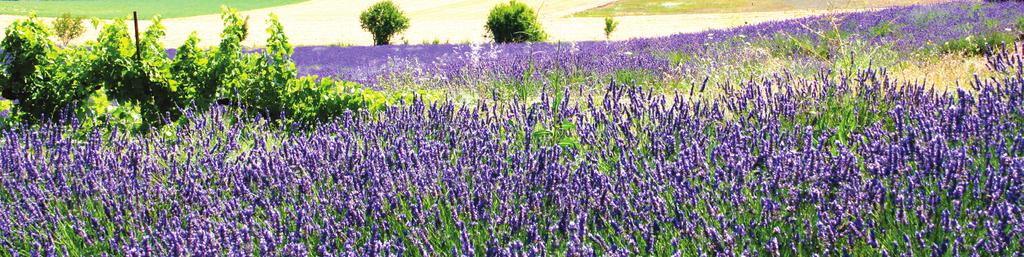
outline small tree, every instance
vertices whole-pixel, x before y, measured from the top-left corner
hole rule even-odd
[[[393,35],[399,33],[404,32],[409,26],[409,20],[396,4],[390,0],[387,0],[376,3],[360,14],[361,27],[365,30],[369,31],[374,37],[374,44],[379,45],[388,45]]]
[[[507,3],[498,5],[491,10],[486,24],[486,28],[497,43],[506,43],[537,42],[546,40],[547,35],[542,29],[538,20],[537,15],[534,10],[525,4],[514,0]]]
[[[63,15],[54,20],[52,25],[57,36],[63,45],[68,45],[71,41],[80,36],[84,32],[85,28],[83,24],[83,17],[74,17],[68,13],[64,13]]]
[[[606,38],[606,39],[610,39],[610,35],[616,30],[619,23],[618,21],[614,20],[614,18],[610,17],[606,17],[605,20],[605,24],[604,31]]]

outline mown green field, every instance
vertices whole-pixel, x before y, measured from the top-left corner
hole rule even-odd
[[[585,11],[577,14],[577,16],[592,17],[650,15],[684,14],[703,13],[759,12],[772,11],[781,11],[807,9],[839,9],[883,7],[887,6],[919,3],[923,1],[915,0],[889,0],[873,1],[851,0],[619,0],[607,5]]]
[[[97,0],[59,1],[0,1],[0,14],[15,15],[27,15],[33,12],[42,17],[55,17],[67,13],[77,16],[102,18],[107,19],[131,16],[132,11],[138,11],[140,17],[150,18],[155,15],[159,15],[164,18],[184,17],[219,13],[221,6],[228,6],[241,10],[249,10],[298,3],[304,0],[169,0]]]

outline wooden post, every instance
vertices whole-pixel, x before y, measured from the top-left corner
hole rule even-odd
[[[137,11],[133,11],[133,17],[135,28],[135,41],[136,45],[135,58],[138,59],[140,58],[140,52],[141,48],[139,34],[139,24],[138,20]]]

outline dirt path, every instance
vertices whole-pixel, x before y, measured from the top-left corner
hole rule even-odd
[[[358,20],[358,14],[377,0],[340,1],[334,0],[313,0],[297,4],[242,12],[250,17],[250,38],[242,43],[256,48],[266,40],[266,20],[271,12],[278,15],[291,42],[296,45],[326,45],[341,44],[367,45],[373,43],[370,35],[361,29]],[[484,24],[488,11],[502,0],[434,0],[430,1],[408,0],[395,0],[409,16],[411,21],[410,29],[396,39],[397,43],[407,42],[413,44],[436,40],[449,43],[486,42]],[[729,27],[822,14],[829,11],[780,11],[774,12],[641,16],[618,17],[621,23],[611,39],[619,40],[640,37],[651,37]],[[526,0],[528,4],[539,10],[542,22],[552,41],[604,40],[602,18],[567,17],[574,13],[606,4],[612,0]],[[163,20],[163,25],[167,28],[166,47],[175,48],[182,44],[191,32],[195,31],[204,46],[217,45],[222,27],[219,15],[198,16]],[[77,42],[96,39],[98,32],[88,24],[87,32]],[[0,23],[4,26],[21,17],[0,15]],[[141,21],[142,28],[148,27],[149,21]]]

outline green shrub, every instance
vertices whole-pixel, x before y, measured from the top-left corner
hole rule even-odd
[[[73,17],[70,13],[66,13],[53,21],[53,28],[57,36],[61,41],[62,45],[68,45],[73,40],[79,37],[84,32],[85,28],[83,24],[83,17]]]
[[[355,112],[365,109],[371,111],[377,111],[387,106],[390,101],[385,94],[364,88],[356,83],[336,81],[329,79],[320,79],[313,76],[293,80],[289,83],[286,94],[288,98],[286,104],[292,121],[309,124],[318,121],[326,121],[333,117],[340,117],[346,110]]]
[[[1018,17],[1015,23],[1015,27],[1018,41],[1024,40],[1024,16],[1020,17]]]
[[[30,87],[36,79],[34,75],[37,65],[45,65],[50,62],[48,53],[55,48],[53,44],[49,39],[50,35],[42,21],[32,15],[28,19],[15,21],[7,27],[4,38],[0,43],[0,50],[3,54],[2,67],[2,81],[0,81],[0,96],[9,99],[25,101],[33,92]]]
[[[276,16],[270,16],[268,32],[270,36],[264,52],[245,53],[240,43],[246,35],[247,18],[243,19],[235,10],[225,8],[222,16],[225,26],[219,47],[208,50],[197,47],[199,41],[194,32],[179,49],[173,60],[168,59],[160,40],[166,34],[158,16],[141,37],[138,49],[124,20],[117,20],[102,27],[98,39],[79,47],[56,48],[49,38],[50,33],[39,19],[32,17],[12,23],[6,30],[6,36],[0,44],[4,59],[0,63],[0,94],[0,126],[9,126],[23,121],[38,122],[40,117],[52,118],[58,115],[76,115],[90,126],[111,126],[139,132],[147,131],[154,125],[177,120],[183,108],[192,107],[202,111],[217,103],[244,107],[235,110],[244,110],[276,120],[308,122],[339,116],[346,110],[378,110],[387,106],[393,98],[355,84],[327,79],[297,78],[297,69],[291,58],[294,50]]]
[[[282,92],[287,86],[289,81],[297,77],[297,69],[291,58],[293,50],[284,33],[283,28],[276,16],[272,15],[269,21],[270,25],[267,31],[270,36],[267,41],[266,52],[258,56],[255,62],[244,66],[249,68],[246,73],[254,75],[252,80],[237,89],[237,101],[253,111],[262,112],[270,117],[279,116],[284,109],[284,101]]]
[[[610,35],[616,30],[619,24],[619,22],[614,20],[614,18],[610,17],[606,17],[604,21],[605,27],[604,26],[604,31],[606,38],[606,39],[610,39]]]
[[[217,91],[217,84],[211,82],[210,75],[209,64],[210,60],[208,53],[197,46],[199,42],[197,35],[193,32],[181,47],[178,48],[169,69],[171,75],[177,86],[178,93],[181,97],[180,106],[191,106],[204,109],[213,104]]]
[[[39,19],[30,16],[29,19],[16,21],[8,27],[5,38],[0,44],[5,59],[2,66],[2,84],[0,84],[0,97],[15,100],[19,103],[10,115],[23,117],[22,113],[29,114],[27,120],[33,120],[42,116],[53,117],[70,105],[74,104],[86,96],[93,86],[87,80],[89,56],[90,52],[84,49],[57,49],[49,38],[50,33]]]
[[[166,56],[165,49],[160,42],[165,33],[158,16],[139,39],[140,48],[136,49],[125,20],[116,20],[112,23],[104,26],[97,43],[94,48],[98,56],[92,63],[92,70],[88,77],[113,100],[122,105],[136,105],[141,109],[145,120],[149,122],[158,122],[162,116],[170,114],[172,119],[177,116],[177,105],[181,97],[177,91],[169,69],[171,62]]]
[[[18,105],[18,110],[31,115],[27,120],[33,120],[41,116],[51,118],[61,114],[78,104],[96,88],[95,84],[89,82],[90,69],[89,64],[92,60],[92,55],[88,49],[76,48],[68,48],[64,49],[57,49],[49,53],[48,63],[44,65],[39,65],[35,75],[36,79],[30,85],[32,93]]]
[[[256,77],[252,74],[253,66],[256,62],[255,56],[243,53],[241,42],[247,34],[247,23],[235,9],[223,8],[222,18],[225,26],[221,34],[221,41],[216,49],[212,51],[209,64],[208,86],[219,88],[214,96],[205,96],[218,100],[238,100],[236,92]]]
[[[143,117],[141,107],[128,102],[119,104],[115,102],[111,102],[103,90],[95,90],[77,110],[77,114],[81,119],[85,121],[83,125],[87,127],[118,128],[120,131],[139,132],[145,132],[148,127]]]
[[[377,3],[361,13],[360,17],[361,27],[365,30],[369,31],[373,36],[375,45],[388,45],[393,35],[399,33],[404,32],[409,26],[409,20],[393,1],[389,0],[385,0]]]
[[[534,10],[525,4],[514,0],[507,3],[500,4],[493,8],[490,13],[486,24],[486,28],[496,43],[507,43],[538,42],[546,40],[547,35],[542,29],[538,20],[537,15]]]

